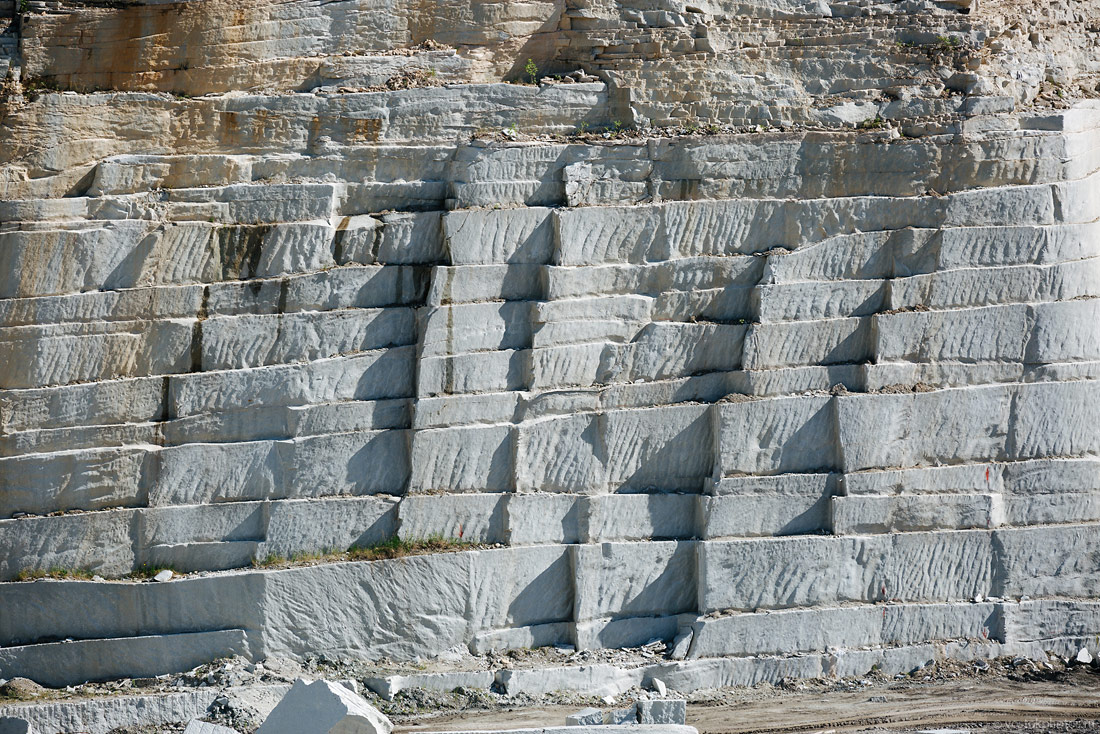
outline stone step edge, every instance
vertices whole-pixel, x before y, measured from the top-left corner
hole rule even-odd
[[[670,690],[685,694],[706,689],[752,686],[761,683],[777,683],[784,678],[859,677],[875,672],[888,676],[906,675],[946,661],[968,661],[1006,656],[1024,658],[1040,664],[1047,661],[1051,654],[1072,655],[1090,638],[1066,638],[1018,642],[942,641],[893,647],[843,648],[821,653],[804,653],[789,655],[731,656],[700,658],[682,661],[668,661],[631,668],[599,663],[589,665],[489,671],[451,671],[365,678],[363,684],[385,700],[392,700],[402,691],[413,689],[449,692],[459,687],[489,689],[494,687],[508,696],[544,694],[565,691],[587,693],[600,696],[620,696],[634,688],[654,688],[658,679]]]

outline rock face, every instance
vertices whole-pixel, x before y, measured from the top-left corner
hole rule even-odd
[[[563,643],[591,649],[676,639],[676,661],[646,671],[510,672],[501,685],[582,686],[618,692],[656,676],[673,688],[866,671],[944,657],[1076,651],[1100,630],[1100,493],[1100,107],[1095,101],[1097,3],[963,2],[474,3],[138,2],[30,2],[0,9],[0,72],[7,74],[0,102],[0,601],[0,677],[26,676],[47,685],[179,671],[223,655],[299,657],[320,653],[411,659],[465,646],[474,651]],[[253,570],[252,561],[438,535],[504,547],[393,560]],[[139,570],[232,571],[150,584],[78,579],[7,583],[33,574],[121,576]],[[535,86],[503,81],[562,72]]]

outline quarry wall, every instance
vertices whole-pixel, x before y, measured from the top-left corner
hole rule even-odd
[[[14,19],[0,133],[0,676],[26,675],[48,685],[182,670],[220,656],[339,654],[410,659],[464,646],[476,652],[560,643],[595,649],[679,638],[689,659],[634,673],[685,687],[910,668],[929,659],[1074,650],[1100,632],[1100,366],[1100,104],[1072,97],[1093,82],[1091,5],[1052,5],[1028,27],[1000,19],[1023,4],[889,3],[681,5],[265,3],[32,3]],[[252,562],[437,535],[495,547],[389,560],[261,569]],[[543,70],[585,73],[533,85],[506,84],[532,58]],[[118,580],[135,570],[170,567],[189,576],[164,584]],[[96,579],[16,581],[57,568]]]

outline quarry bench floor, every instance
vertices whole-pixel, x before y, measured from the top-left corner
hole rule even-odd
[[[736,734],[794,732],[876,732],[956,734],[1031,734],[1100,732],[1100,672],[1076,669],[1059,681],[1024,682],[975,678],[928,682],[907,682],[852,691],[825,690],[811,685],[794,684],[791,690],[776,688],[709,692],[688,703],[688,724],[696,727],[701,734]],[[402,722],[395,729],[395,734],[412,734],[419,731],[485,730],[539,726],[562,720],[576,708],[568,706],[542,706],[481,712],[468,712]]]

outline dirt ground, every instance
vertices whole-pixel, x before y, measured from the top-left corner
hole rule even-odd
[[[777,687],[698,697],[688,703],[688,722],[704,734],[734,734],[800,732],[877,732],[953,734],[1077,734],[1100,732],[1100,672],[1083,668],[1067,672],[1056,680],[1013,681],[1002,679],[969,679],[907,682],[850,691]],[[564,724],[564,717],[577,709],[569,706],[546,706],[473,713],[453,713],[442,716],[402,721],[396,731],[401,734],[428,731],[530,727]]]

